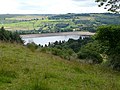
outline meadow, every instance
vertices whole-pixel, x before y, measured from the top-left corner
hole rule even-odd
[[[77,60],[69,61],[56,56],[52,55],[48,53],[48,54],[38,51],[37,50],[33,52],[24,46],[14,43],[14,44],[2,42],[0,42],[0,64],[1,62],[0,69],[0,90],[119,90],[120,88],[120,73],[109,68],[101,64],[97,65],[92,65],[79,62]]]

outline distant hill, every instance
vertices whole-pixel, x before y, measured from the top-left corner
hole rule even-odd
[[[104,13],[89,13],[79,14],[70,13],[66,14],[6,14],[0,15],[0,27],[4,26],[6,28],[4,29],[10,30],[17,31],[22,34],[39,33],[59,32],[67,32],[75,30],[78,31],[85,31],[96,32],[96,30],[99,26],[104,25],[119,25],[120,23],[120,14]]]

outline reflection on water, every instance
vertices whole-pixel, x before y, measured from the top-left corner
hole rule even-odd
[[[67,41],[71,38],[76,40],[79,39],[80,36],[78,35],[67,35],[63,36],[54,36],[42,37],[28,38],[21,38],[26,42],[23,44],[26,44],[30,42],[33,42],[37,44],[38,46],[39,44],[44,46],[46,44],[47,46],[49,42],[52,43],[56,41]],[[81,37],[84,38],[84,36]]]

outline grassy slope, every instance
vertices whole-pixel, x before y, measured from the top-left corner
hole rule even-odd
[[[0,90],[120,90],[120,73],[109,70],[97,65],[95,66],[85,64],[81,64],[76,62],[70,62],[62,59],[58,57],[47,54],[46,54],[39,52],[32,52],[26,48],[20,45],[15,44],[1,43],[0,41]]]

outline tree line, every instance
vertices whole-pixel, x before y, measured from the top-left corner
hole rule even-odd
[[[5,30],[4,27],[1,27],[0,30],[0,41],[11,42],[11,43],[14,42],[23,44],[23,41],[20,36],[17,32],[13,32]]]

